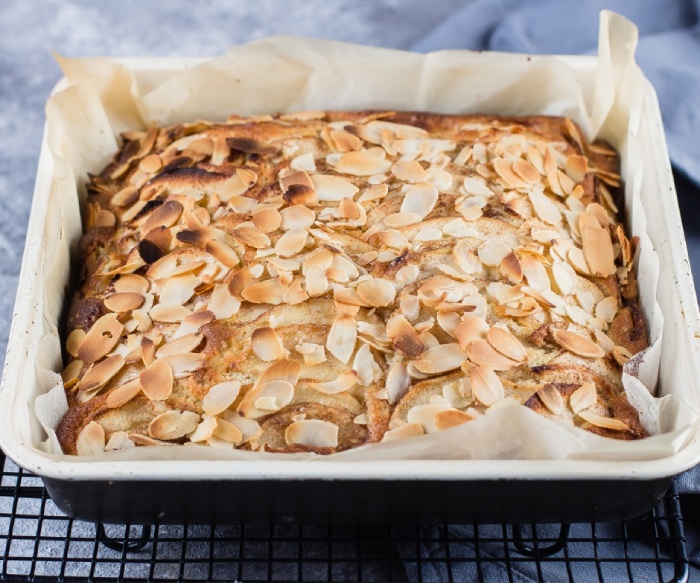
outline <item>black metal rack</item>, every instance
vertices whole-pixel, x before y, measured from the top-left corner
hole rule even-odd
[[[515,581],[632,581],[687,582],[689,570],[678,495],[674,485],[654,511],[642,517],[622,522],[561,525],[476,525],[407,526],[211,525],[102,526],[71,520],[61,513],[50,500],[39,479],[25,472],[0,453],[0,581],[218,581]]]

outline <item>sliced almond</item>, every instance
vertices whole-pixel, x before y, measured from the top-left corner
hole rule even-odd
[[[115,293],[105,299],[104,304],[110,311],[120,313],[127,312],[139,308],[144,302],[144,297],[140,293],[134,292],[126,292],[122,293]]]
[[[525,254],[520,259],[524,276],[527,280],[529,286],[538,291],[542,292],[550,289],[551,287],[549,276],[542,262],[536,257],[529,254]]]
[[[470,370],[470,379],[473,397],[482,404],[488,407],[505,398],[505,392],[501,381],[494,371],[485,365],[477,366]]]
[[[351,151],[342,155],[335,166],[335,170],[340,173],[358,176],[369,176],[382,173],[388,171],[391,166],[391,161],[379,157],[367,151]]]
[[[274,328],[270,327],[262,327],[254,330],[251,337],[251,345],[254,352],[261,360],[269,362],[284,358],[287,354],[280,338]]]
[[[305,285],[307,293],[311,297],[316,297],[325,294],[329,288],[329,284],[325,269],[319,265],[313,265],[307,269],[306,275]]]
[[[173,336],[174,339],[191,333],[198,332],[201,328],[203,326],[207,324],[213,320],[215,316],[210,310],[201,310],[192,313],[185,318],[180,325]]]
[[[117,319],[117,314],[111,313],[98,319],[93,325],[88,332],[78,348],[78,355],[80,359],[88,365],[98,360],[110,352],[117,343],[123,330],[123,326]]]
[[[281,282],[279,278],[272,278],[262,282],[251,285],[244,289],[241,295],[246,300],[252,303],[266,303],[274,305],[278,305],[282,303],[287,287]]]
[[[411,215],[415,214],[423,218],[427,216],[433,209],[438,199],[439,194],[437,190],[433,185],[426,182],[419,182],[409,188],[405,195],[400,208],[400,213]]]
[[[569,331],[556,329],[551,329],[550,334],[559,345],[565,349],[578,355],[589,358],[602,358],[605,354],[604,350],[595,343],[577,333]]]
[[[82,428],[76,439],[76,445],[77,455],[84,456],[96,455],[102,453],[105,448],[105,432],[101,425],[93,420]]]
[[[346,152],[354,150],[359,150],[363,145],[363,141],[356,136],[344,130],[330,130],[329,133],[330,141],[334,147],[334,150],[340,152]]]
[[[134,447],[137,445],[129,437],[127,433],[123,431],[116,431],[111,434],[104,451],[111,451],[125,449]]]
[[[213,256],[214,258],[228,268],[232,268],[238,266],[240,263],[240,259],[234,250],[224,242],[216,240],[210,240],[205,243],[204,248],[206,252]]]
[[[419,335],[407,319],[400,313],[394,312],[387,321],[386,328],[386,333],[394,348],[398,353],[409,358],[419,357],[424,351],[425,346]]]
[[[336,448],[338,445],[338,426],[331,422],[315,419],[305,419],[293,423],[288,426],[285,431],[285,440],[288,445],[300,445],[317,448]]]
[[[228,409],[234,402],[237,398],[239,394],[241,386],[240,382],[236,381],[225,381],[210,387],[202,402],[202,409],[206,415],[210,416],[219,414]]]
[[[86,332],[80,328],[76,328],[69,334],[66,340],[66,349],[69,354],[75,358],[77,358],[79,349],[82,343],[86,336]]]
[[[243,245],[257,249],[263,249],[270,246],[271,242],[268,236],[262,232],[252,223],[242,223],[237,227],[231,231],[231,235],[239,242]]]
[[[504,257],[499,265],[499,270],[503,276],[507,278],[512,284],[517,284],[521,282],[523,278],[523,270],[520,261],[515,253],[512,251]]]
[[[241,301],[232,295],[227,284],[216,284],[212,291],[210,300],[207,306],[208,310],[213,313],[216,319],[227,319],[231,317],[239,311],[241,305]]]
[[[408,423],[392,429],[385,432],[381,441],[386,442],[391,441],[424,435],[425,432],[421,424],[417,423]]]
[[[307,366],[314,366],[322,363],[326,361],[325,351],[323,346],[319,344],[309,343],[301,343],[295,347],[296,351],[303,355],[304,359],[304,364]]]
[[[411,378],[407,372],[407,368],[402,362],[395,362],[388,371],[385,382],[385,388],[387,392],[388,400],[389,404],[395,404],[405,395],[411,383]]]
[[[596,385],[591,382],[583,384],[570,395],[569,400],[569,404],[574,413],[579,413],[585,409],[594,406],[597,402],[597,394]]]
[[[320,201],[340,201],[348,197],[353,198],[355,194],[359,191],[358,187],[347,180],[338,176],[330,175],[315,174],[311,178],[316,192]]]
[[[527,186],[527,183],[514,172],[510,161],[503,158],[496,158],[492,160],[493,167],[497,174],[505,181],[508,186],[515,188],[522,188]]]
[[[364,302],[371,306],[380,307],[384,307],[390,305],[394,301],[396,294],[396,290],[393,284],[387,280],[380,278],[373,278],[362,281],[356,288],[357,292]]]
[[[125,359],[119,353],[106,358],[93,366],[88,370],[80,381],[79,390],[82,393],[94,393],[107,384],[125,365]]]
[[[273,380],[252,388],[244,397],[238,407],[238,412],[245,417],[251,419],[257,419],[264,416],[281,409],[290,403],[294,395],[294,387],[291,383],[281,380]],[[260,404],[265,404],[265,409],[258,408]]]
[[[302,185],[311,188],[314,186],[310,176],[306,171],[300,170],[299,171],[290,173],[280,177],[279,180],[280,187],[283,192],[287,191],[291,186],[298,185]]]
[[[290,161],[290,166],[291,170],[312,172],[316,171],[316,166],[313,152],[311,152],[297,156]]]
[[[176,224],[179,220],[183,211],[183,206],[177,201],[172,200],[166,202],[161,205],[150,214],[148,218],[141,227],[141,233],[146,234],[156,228],[161,227],[169,228]]]
[[[563,410],[565,408],[565,404],[561,394],[553,384],[547,383],[541,388],[536,393],[539,398],[545,406],[551,413],[556,414]]]
[[[149,422],[148,432],[151,437],[162,440],[172,440],[180,438],[194,431],[197,427],[200,416],[194,412],[188,411],[171,410],[157,416]]]
[[[598,427],[615,431],[630,431],[629,426],[623,422],[617,419],[603,416],[593,412],[594,411],[583,410],[578,413],[579,417],[580,417],[592,425]]]
[[[440,431],[460,425],[474,419],[474,417],[465,411],[464,411],[450,409],[437,412],[435,416],[435,422],[436,428]]]
[[[283,380],[293,385],[297,383],[301,366],[299,363],[289,360],[283,359],[275,362],[268,367],[258,378],[255,384],[255,387],[274,380]]]
[[[622,346],[616,345],[612,351],[612,355],[615,360],[620,366],[624,366],[633,356],[633,355],[629,350]]]
[[[493,348],[507,357],[518,362],[526,362],[528,357],[527,351],[520,341],[512,334],[509,331],[499,327],[491,327],[486,334],[486,338]]]
[[[224,418],[229,423],[237,427],[242,434],[242,437],[240,441],[242,443],[258,439],[262,434],[262,430],[258,422],[252,419],[247,419],[232,411],[227,411]]]
[[[459,368],[468,356],[462,351],[457,343],[451,343],[449,344],[442,344],[426,349],[413,363],[418,371],[428,374],[438,374]]]
[[[492,267],[498,267],[506,256],[512,251],[508,244],[499,239],[489,239],[478,248],[477,253],[479,258],[483,263],[485,265]]]
[[[330,381],[320,382],[308,382],[309,386],[322,393],[327,394],[336,394],[344,392],[353,387],[356,383],[359,375],[354,370],[350,370],[343,373],[336,378]]]
[[[297,205],[312,205],[316,203],[318,199],[318,195],[316,190],[312,186],[308,186],[304,184],[291,184],[288,189],[284,191],[283,198],[286,203],[292,206]]]
[[[162,358],[178,354],[191,352],[199,346],[203,339],[203,334],[199,333],[191,333],[169,341],[159,348],[155,354],[157,358]]]
[[[413,183],[420,182],[429,182],[432,176],[422,167],[420,163],[414,160],[410,161],[400,161],[395,163],[391,168],[391,173],[397,178],[402,181]]]
[[[512,171],[524,181],[530,184],[537,184],[541,179],[540,173],[529,161],[519,158],[512,163]]]
[[[479,365],[487,365],[491,370],[498,371],[505,371],[519,366],[519,362],[505,356],[494,348],[487,340],[477,340],[470,343],[467,349],[467,354],[473,363]]]
[[[206,355],[202,353],[193,353],[181,353],[164,357],[162,360],[167,362],[170,365],[174,379],[181,379],[189,376],[204,366],[206,359]]]
[[[347,364],[354,351],[357,338],[357,325],[353,317],[346,316],[336,318],[328,334],[326,345],[327,350],[341,362]]]
[[[281,257],[290,257],[302,251],[306,244],[308,235],[306,229],[300,228],[288,230],[276,243],[274,249],[276,254]]]
[[[150,284],[147,279],[139,275],[133,274],[125,274],[116,279],[115,279],[113,284],[116,293],[120,293],[135,292],[141,294],[148,293]]]
[[[141,386],[144,393],[150,400],[165,400],[171,395],[173,387],[173,370],[166,360],[156,360],[153,364],[141,372],[139,376]]]
[[[156,304],[147,314],[156,322],[171,323],[181,323],[185,318],[191,314],[191,311],[187,308],[181,305]]]
[[[68,364],[61,374],[61,376],[65,389],[69,389],[76,385],[79,380],[84,364],[82,360],[78,359],[74,359]]]
[[[598,277],[606,277],[615,274],[617,270],[614,259],[614,252],[609,232],[605,229],[598,227],[586,227],[581,231],[583,254],[587,264],[591,270],[591,274]]]
[[[466,351],[472,342],[483,339],[489,330],[489,326],[483,318],[475,316],[465,315],[455,331],[454,335],[463,351]]]
[[[134,398],[140,393],[142,389],[139,378],[135,378],[117,387],[109,392],[106,398],[105,403],[108,408],[118,408],[125,404]]]
[[[253,214],[252,221],[257,228],[259,228],[262,233],[268,234],[276,230],[280,227],[282,219],[279,210],[272,208],[270,208]]]
[[[544,222],[553,225],[558,225],[561,221],[561,213],[555,203],[546,195],[538,190],[534,189],[528,191],[528,197],[538,218]]]
[[[302,288],[301,283],[299,279],[294,279],[284,293],[283,298],[283,302],[290,305],[295,305],[304,302],[309,298],[309,294]]]
[[[252,186],[257,182],[257,175],[253,172],[243,169],[237,169],[236,174],[216,187],[216,192],[220,199],[225,202],[231,199],[242,195]]]

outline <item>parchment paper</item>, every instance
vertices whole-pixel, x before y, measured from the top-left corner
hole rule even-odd
[[[56,211],[45,232],[44,293],[40,307],[47,332],[37,349],[36,380],[39,386],[34,412],[46,434],[36,436],[35,446],[52,456],[62,456],[54,431],[67,406],[60,378],[60,346],[56,326],[63,304],[71,250],[81,235],[78,195],[89,172],[99,172],[115,153],[118,132],[152,124],[170,124],[198,119],[223,120],[230,114],[263,114],[311,109],[360,109],[369,108],[430,111],[440,113],[545,114],[569,116],[580,125],[589,140],[599,135],[611,141],[622,155],[628,230],[642,238],[637,267],[642,309],[653,344],[624,367],[623,380],[629,398],[652,437],[634,442],[613,441],[538,415],[523,406],[497,406],[483,417],[440,433],[383,444],[375,444],[328,456],[253,453],[198,446],[135,448],[71,460],[112,459],[314,459],[320,463],[354,459],[555,459],[648,460],[673,455],[691,439],[699,424],[694,405],[675,392],[660,399],[654,397],[662,351],[674,348],[662,338],[663,316],[656,298],[660,262],[647,235],[645,210],[639,195],[644,180],[645,160],[638,135],[645,79],[633,58],[638,33],[633,25],[615,13],[601,12],[598,67],[593,91],[585,95],[575,71],[556,58],[510,54],[445,51],[425,55],[303,38],[273,37],[230,49],[227,54],[185,70],[150,73],[105,59],[58,59],[71,86],[52,97],[47,106],[49,144],[56,164],[50,204]]]

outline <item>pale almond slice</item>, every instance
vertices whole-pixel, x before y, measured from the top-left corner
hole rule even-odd
[[[476,316],[466,315],[462,317],[462,321],[456,329],[454,335],[463,351],[466,351],[470,344],[475,341],[483,339],[489,330],[489,326],[483,318]]]
[[[505,257],[512,251],[509,245],[500,239],[490,239],[478,247],[477,251],[477,255],[484,265],[491,267],[498,267]]]
[[[370,176],[388,171],[391,166],[391,161],[374,155],[367,151],[351,151],[342,155],[335,166],[336,171],[343,174],[349,174],[357,176]]]
[[[105,447],[105,432],[101,425],[93,420],[82,428],[76,439],[76,445],[77,455],[82,456],[98,455],[104,451]]]
[[[557,286],[562,295],[566,296],[572,291],[575,279],[575,271],[572,275],[564,266],[569,264],[556,263],[552,265],[552,275]]]
[[[588,159],[584,156],[576,154],[572,154],[567,157],[565,165],[565,170],[568,176],[576,183],[582,182],[583,181],[588,170]]]
[[[569,404],[574,413],[579,413],[585,409],[594,406],[597,402],[597,394],[596,385],[591,382],[583,384],[570,395]]]
[[[319,265],[313,265],[308,268],[306,275],[305,285],[307,293],[311,297],[316,297],[325,294],[329,288],[329,284],[325,269]]]
[[[386,442],[424,435],[425,433],[421,424],[417,423],[408,423],[392,429],[385,432],[381,441]]]
[[[107,395],[105,403],[108,408],[118,408],[125,404],[137,396],[142,390],[139,378],[135,378],[110,391]]]
[[[217,417],[208,417],[203,419],[195,429],[188,437],[191,443],[199,443],[207,440],[213,436],[217,425]]]
[[[257,387],[265,383],[275,380],[283,380],[295,386],[299,377],[299,373],[301,369],[301,363],[283,359],[275,362],[268,367],[258,378],[254,386]]]
[[[305,366],[314,366],[322,363],[326,361],[325,351],[323,346],[319,344],[309,343],[301,343],[295,347],[296,351],[303,355]]]
[[[111,312],[124,313],[139,308],[144,302],[144,297],[139,293],[133,292],[114,293],[104,300],[104,304]]]
[[[188,302],[201,282],[198,277],[191,273],[187,273],[180,275],[167,278],[167,281],[161,290],[159,296],[159,303],[162,305],[183,305]]]
[[[585,410],[578,412],[578,416],[594,426],[615,431],[629,431],[630,429],[628,425],[617,419],[600,415],[592,411]]]
[[[615,274],[617,270],[614,259],[615,256],[609,232],[605,229],[598,227],[585,227],[581,233],[583,254],[593,276],[606,277]]]
[[[173,387],[173,370],[166,359],[157,360],[150,366],[141,372],[139,376],[140,384],[145,395],[151,400],[165,400],[171,395]]]
[[[472,275],[480,273],[483,271],[483,266],[481,260],[474,252],[469,244],[465,241],[458,241],[453,250],[453,256],[457,264],[461,271],[468,275]],[[487,248],[484,252],[487,259],[492,260],[491,256],[493,253]],[[501,261],[507,257],[507,254]]]
[[[126,364],[124,357],[118,354],[108,357],[93,366],[88,370],[80,381],[79,390],[82,393],[95,393],[109,382]]]
[[[113,283],[114,289],[116,293],[120,293],[135,292],[141,294],[148,293],[150,285],[148,280],[140,275],[132,274],[124,274],[115,279]]]
[[[577,247],[570,248],[566,257],[568,262],[575,271],[584,275],[591,275],[591,270],[585,258],[583,251]]]
[[[431,175],[422,167],[420,163],[414,160],[408,161],[400,161],[395,163],[391,168],[391,173],[401,181],[413,183],[422,182],[429,182],[431,179]]]
[[[214,257],[218,261],[226,267],[231,268],[238,266],[240,263],[240,259],[234,250],[224,242],[214,239],[206,242],[204,247],[205,251]]]
[[[499,265],[499,270],[503,276],[507,278],[512,284],[519,284],[523,278],[523,269],[520,261],[514,252],[511,252],[504,257]]]
[[[235,445],[242,443],[244,438],[243,433],[239,427],[221,418],[215,417],[215,425],[213,431],[213,437]]]
[[[228,206],[232,209],[234,213],[245,215],[251,212],[251,210],[259,203],[256,199],[243,196],[233,196],[228,199]]]
[[[308,152],[308,153],[297,156],[290,161],[290,166],[291,170],[312,172],[316,171],[316,166],[313,152]]]
[[[216,284],[213,289],[211,295],[207,308],[209,311],[213,313],[216,319],[227,319],[238,313],[241,305],[241,301],[232,295],[227,284]]]
[[[129,439],[137,446],[176,446],[177,444],[172,443],[165,441],[159,440],[151,437],[147,435],[136,433],[129,434]]]
[[[355,319],[349,316],[342,316],[335,319],[332,325],[327,338],[326,345],[327,350],[336,358],[343,363],[347,364],[354,351],[357,338],[357,325]]]
[[[523,255],[520,260],[524,276],[527,280],[529,286],[538,291],[541,292],[551,289],[550,279],[545,267],[538,258],[528,253]]]
[[[295,305],[306,301],[309,297],[308,293],[302,287],[300,279],[295,279],[284,292],[283,299],[283,303],[291,305]]]
[[[225,421],[237,427],[242,434],[241,443],[245,443],[254,440],[259,439],[262,434],[262,429],[257,421],[252,419],[247,419],[235,412],[231,411],[227,411],[224,416]]]
[[[117,319],[117,314],[110,313],[98,319],[92,326],[81,343],[78,349],[78,355],[80,359],[87,364],[91,364],[106,355],[112,350],[119,340],[124,327]]]
[[[181,323],[185,318],[191,314],[190,310],[184,306],[180,305],[157,304],[147,313],[155,322],[172,323]]]
[[[270,246],[271,242],[268,236],[260,231],[252,222],[247,223],[242,223],[232,230],[231,235],[239,242],[243,245],[257,249],[263,249]]]
[[[254,330],[251,337],[251,345],[254,353],[263,361],[271,362],[285,357],[287,353],[278,334],[273,327],[261,327]]]
[[[450,343],[435,346],[427,349],[417,358],[413,362],[417,370],[426,374],[438,374],[459,368],[468,356],[462,351],[457,343]]]
[[[561,213],[555,203],[546,195],[538,190],[534,189],[528,191],[528,197],[538,218],[544,222],[554,226],[558,225],[561,221]]]
[[[170,410],[157,416],[149,422],[148,431],[149,436],[161,440],[171,440],[178,439],[194,431],[197,427],[200,416],[196,413],[189,411]]]
[[[457,328],[461,322],[461,314],[457,312],[438,311],[436,315],[436,319],[440,327],[448,334],[453,337]]]
[[[505,356],[517,362],[526,362],[528,358],[527,351],[520,341],[511,333],[507,330],[496,326],[490,328],[486,334],[486,338],[493,348]]]
[[[550,333],[554,340],[562,347],[577,355],[589,358],[602,358],[605,354],[604,350],[592,341],[577,333],[569,331],[556,329],[551,329]]]
[[[612,355],[615,360],[620,366],[624,366],[633,356],[633,355],[629,350],[622,346],[616,345],[612,350]]]
[[[116,431],[111,434],[109,439],[105,447],[104,451],[112,451],[130,448],[137,446],[129,437],[127,433],[123,431]]]
[[[79,349],[82,343],[86,336],[86,332],[80,328],[76,328],[69,334],[66,340],[66,349],[69,354],[75,358],[77,358]]]
[[[238,407],[238,412],[245,417],[251,419],[256,419],[277,411],[281,409],[290,403],[294,395],[294,387],[291,383],[281,380],[273,380],[252,388],[244,397]],[[264,404],[266,408],[262,409],[257,406],[260,404]]]
[[[382,221],[388,228],[398,228],[418,223],[424,219],[423,215],[415,213],[410,213],[400,212],[398,213],[391,213],[385,216]]]
[[[395,362],[390,368],[387,374],[385,382],[385,387],[387,394],[389,404],[395,404],[404,396],[411,384],[411,378],[407,371],[407,367],[401,362]]]
[[[385,307],[393,303],[396,295],[396,290],[393,284],[387,280],[380,278],[372,278],[360,282],[356,288],[358,294],[362,300],[371,306],[378,307]]]
[[[323,201],[340,201],[348,197],[353,198],[358,191],[359,193],[359,188],[347,180],[338,176],[330,175],[316,174],[311,177],[314,188],[318,196],[318,200]]]
[[[618,310],[618,304],[617,299],[613,296],[609,296],[598,302],[595,308],[595,316],[602,318],[605,322],[610,323],[613,321]]]
[[[181,353],[164,357],[162,360],[167,362],[170,365],[174,379],[178,380],[189,376],[204,366],[206,359],[206,355],[202,353]]]
[[[370,186],[364,190],[358,199],[359,203],[367,202],[384,199],[388,193],[388,186],[384,183],[379,184],[375,184]]]
[[[172,337],[177,338],[188,334],[197,332],[205,325],[212,321],[216,317],[210,310],[200,310],[188,315],[182,322]]]
[[[304,419],[293,423],[288,426],[285,431],[285,440],[288,445],[300,445],[308,447],[321,448],[336,448],[338,445],[338,434],[339,428],[336,424],[326,421],[315,419]]]
[[[272,278],[262,282],[251,285],[244,289],[241,295],[247,301],[258,304],[265,303],[275,305],[281,304],[284,298],[287,287],[280,280],[280,278]]]
[[[343,373],[336,378],[330,381],[320,382],[308,382],[309,386],[322,393],[327,394],[336,394],[344,392],[350,389],[356,384],[358,377],[357,371],[351,370]]]
[[[266,234],[273,232],[279,228],[282,220],[280,212],[277,209],[269,208],[253,214],[252,221],[256,227],[260,229],[260,231]]]
[[[433,185],[426,182],[419,182],[409,188],[405,195],[400,208],[400,214],[416,214],[423,218],[427,216],[433,209],[438,199],[439,194],[437,190]]]
[[[274,250],[277,255],[284,258],[293,256],[302,251],[306,244],[308,235],[307,230],[303,228],[297,228],[295,229],[291,229],[281,236],[275,245]]]
[[[205,396],[202,402],[202,410],[207,416],[217,415],[228,409],[235,401],[239,394],[241,386],[240,381],[225,381],[217,384],[211,387]]]
[[[386,328],[386,333],[394,348],[398,353],[409,358],[419,357],[424,351],[425,346],[419,335],[407,319],[400,313],[394,312],[387,321]]]
[[[330,130],[329,133],[330,141],[333,146],[335,151],[340,152],[346,152],[354,150],[359,150],[363,145],[363,141],[358,137],[344,130]]]
[[[530,184],[535,184],[541,181],[541,177],[540,173],[529,161],[519,158],[513,162],[512,167],[513,172],[523,180]]]
[[[553,384],[547,383],[541,388],[536,393],[539,398],[545,406],[551,413],[556,414],[563,410],[565,406],[564,400],[561,394]]]
[[[505,371],[519,366],[519,362],[505,356],[494,348],[487,340],[475,340],[467,347],[467,354],[473,363],[479,365],[487,365],[491,370],[498,371]]]
[[[416,424],[422,427],[425,433],[430,434],[441,430],[441,426],[437,424],[437,416],[442,412],[454,410],[445,402],[444,404],[440,403],[433,403],[413,406],[408,412],[406,418],[409,425]]]
[[[473,368],[469,373],[473,397],[482,404],[488,407],[505,398],[505,392],[500,378],[487,366],[481,365]]]
[[[69,389],[76,385],[79,380],[84,364],[82,360],[76,359],[70,362],[62,372],[61,376],[65,389]]]
[[[228,202],[231,198],[241,196],[252,186],[257,182],[257,174],[251,171],[239,168],[233,176],[216,187],[216,193],[221,201]]]
[[[158,349],[155,355],[158,358],[163,358],[167,356],[184,353],[191,352],[200,345],[203,339],[203,334],[199,333],[192,333],[169,341]]]

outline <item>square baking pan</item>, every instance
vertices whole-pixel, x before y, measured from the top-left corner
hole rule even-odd
[[[51,498],[64,513],[78,519],[108,523],[175,523],[300,521],[345,523],[354,522],[548,522],[598,521],[627,518],[649,510],[663,495],[674,476],[700,462],[700,438],[694,434],[675,455],[648,461],[552,460],[404,460],[311,462],[286,460],[157,460],[157,447],[150,461],[91,461],[45,454],[29,443],[27,427],[41,431],[33,409],[36,391],[37,362],[60,371],[60,355],[43,353],[39,340],[45,332],[45,316],[35,310],[43,290],[39,266],[51,260],[45,237],[54,219],[48,200],[57,180],[65,180],[49,150],[46,131],[41,153],[19,285],[0,392],[0,446],[17,464],[43,479]],[[647,218],[648,234],[660,260],[658,300],[664,315],[664,338],[674,338],[673,350],[663,350],[659,382],[659,394],[671,394],[681,386],[692,396],[700,386],[700,318],[659,110],[653,86],[646,84],[638,137],[645,155],[644,186],[641,194]],[[196,64],[196,59],[123,59],[134,70],[158,76]],[[597,62],[594,57],[557,57],[590,84]],[[69,289],[69,273],[62,276],[64,289]],[[691,403],[693,409],[700,410],[699,398]],[[67,86],[64,79],[56,89]]]

